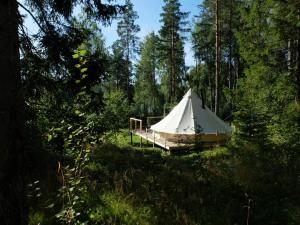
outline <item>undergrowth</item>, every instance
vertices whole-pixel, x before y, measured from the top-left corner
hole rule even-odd
[[[277,224],[276,220],[285,224],[296,225],[299,218],[296,194],[294,200],[284,196],[293,196],[291,191],[296,190],[296,187],[285,187],[283,182],[289,183],[289,180],[281,180],[280,175],[281,171],[266,167],[271,165],[270,162],[262,164],[261,160],[254,150],[246,149],[243,157],[236,153],[237,149],[225,147],[220,147],[183,155],[175,154],[168,154],[159,148],[152,148],[151,144],[145,144],[140,148],[138,137],[133,136],[135,145],[130,145],[130,135],[126,130],[119,133],[107,135],[104,141],[92,151],[89,162],[84,169],[87,179],[85,196],[79,196],[83,201],[81,210],[85,216],[80,217],[83,224],[128,225],[136,224],[143,225],[201,225],[219,225],[246,224],[247,220],[251,224]],[[44,203],[30,213],[30,224],[57,224],[55,218],[51,217],[56,209],[47,207],[44,195]],[[55,199],[53,190],[45,196],[51,199]],[[281,204],[291,210],[287,211],[282,210]],[[256,162],[257,166],[247,163]],[[280,174],[275,177],[271,172]],[[44,180],[40,182],[48,183]],[[255,178],[259,180],[250,180]]]

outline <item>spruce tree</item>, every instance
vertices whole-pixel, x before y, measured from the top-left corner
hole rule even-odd
[[[265,139],[264,144],[281,146],[289,143],[294,146],[299,145],[299,141],[295,139],[299,132],[299,109],[297,101],[297,63],[296,61],[297,57],[292,59],[290,54],[297,53],[297,46],[293,40],[297,40],[297,27],[295,22],[288,19],[290,17],[294,19],[297,18],[297,5],[292,2],[283,2],[279,4],[276,0],[265,1],[253,0],[241,7],[242,25],[240,32],[236,32],[239,41],[240,51],[246,66],[245,71],[245,77],[240,83],[239,94],[237,97],[237,110],[235,122],[243,140],[251,140],[251,142],[260,142]],[[253,124],[253,129],[254,133],[249,133],[249,129],[242,129],[249,124]],[[249,110],[252,108],[256,110]]]
[[[109,75],[107,85],[108,83],[108,91],[112,91],[117,90],[122,91],[127,94],[128,77],[126,76],[128,75],[127,70],[127,62],[125,58],[124,50],[120,45],[119,40],[118,40],[112,44],[112,53],[110,61]]]
[[[188,31],[186,19],[189,13],[183,12],[179,9],[181,5],[178,0],[164,0],[165,4],[163,7],[163,11],[161,14],[161,20],[162,26],[159,31],[160,37],[160,59],[162,68],[164,72],[162,79],[162,84],[164,93],[166,98],[168,102],[172,103],[177,101],[182,94],[182,85],[183,75],[185,70],[184,53],[184,38],[183,34]]]
[[[141,45],[141,58],[136,67],[136,73],[137,79],[135,85],[135,94],[134,99],[137,113],[142,116],[155,115],[159,115],[161,110],[160,106],[160,102],[158,89],[158,85],[156,80],[157,74],[157,68],[158,58],[157,47],[158,39],[154,32],[153,32],[146,36],[144,41]]]
[[[126,0],[125,3],[126,8],[117,26],[117,31],[119,38],[119,44],[122,49],[123,52],[126,65],[126,78],[127,82],[126,87],[127,96],[130,102],[132,101],[131,84],[132,86],[132,61],[135,57],[135,55],[138,51],[138,43],[139,39],[136,34],[140,31],[140,27],[135,22],[138,17],[137,12],[132,8],[134,7],[130,0]]]

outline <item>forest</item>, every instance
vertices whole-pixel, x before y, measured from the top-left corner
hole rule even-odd
[[[132,0],[0,0],[0,224],[7,225],[138,225],[300,225],[300,0],[207,0],[197,1],[197,16],[183,10],[185,0],[161,0],[163,7],[156,10],[160,13],[160,29],[148,33],[142,38],[138,35],[142,28],[138,22],[139,17]],[[207,107],[219,117],[235,129],[226,145],[207,148],[199,146],[181,152],[171,153],[149,143],[140,144],[140,139],[135,134],[131,145],[129,126],[129,118],[134,117],[142,119],[164,115],[172,110],[190,88],[199,95]],[[118,39],[110,46],[102,31],[104,27],[109,27],[116,22]],[[186,65],[186,50],[184,45],[191,42],[194,65]],[[38,30],[36,34],[29,32],[26,22],[27,17],[31,18]]]

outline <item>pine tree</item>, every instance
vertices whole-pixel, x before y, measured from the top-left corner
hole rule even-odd
[[[164,0],[165,4],[161,16],[162,27],[159,31],[160,37],[160,59],[163,71],[166,71],[162,79],[162,83],[164,91],[165,96],[168,102],[172,103],[177,101],[182,94],[180,91],[182,85],[183,75],[185,70],[184,55],[184,38],[183,34],[189,30],[186,27],[187,24],[186,19],[189,13],[179,11],[181,5],[178,0]]]
[[[127,96],[130,102],[131,102],[132,98],[131,88],[132,78],[132,64],[131,60],[135,58],[135,54],[137,53],[138,49],[138,44],[139,38],[135,35],[140,31],[140,27],[135,22],[137,18],[138,20],[138,16],[136,12],[133,8],[134,7],[130,0],[126,0],[125,2],[126,8],[117,26],[117,32],[120,39],[119,40],[119,44],[120,46],[123,50],[124,57],[126,65],[126,76],[127,82],[126,86]]]
[[[153,32],[146,36],[144,41],[141,45],[140,50],[141,48],[141,58],[137,65],[136,71],[137,79],[135,85],[135,94],[134,99],[137,113],[141,116],[155,115],[159,115],[161,112],[159,95],[157,82],[156,79],[157,75],[158,59],[157,47],[158,39],[154,32]]]
[[[239,0],[221,1],[218,2],[219,8],[223,9],[219,12],[218,23],[219,30],[217,35],[219,44],[216,41],[216,2],[211,0],[206,0],[199,6],[200,12],[194,21],[194,28],[192,32],[192,39],[194,54],[196,61],[196,69],[201,64],[205,64],[208,70],[206,87],[209,87],[206,94],[207,98],[207,102],[210,106],[212,110],[216,110],[216,104],[219,105],[220,111],[219,115],[225,117],[230,117],[230,115],[234,109],[232,100],[233,90],[237,88],[237,79],[242,76],[242,66],[235,30],[238,30],[241,24],[240,19],[240,13],[237,7],[241,4]],[[222,44],[222,48],[218,52],[216,47],[220,48],[220,41]],[[219,95],[219,103],[215,102],[217,95]],[[218,89],[219,94],[216,93],[216,89]],[[218,79],[219,84],[215,85]],[[217,59],[220,61],[217,64]],[[217,58],[217,51],[219,55]]]
[[[212,110],[215,105],[215,97],[214,99],[215,93],[215,81],[213,76],[215,68],[214,34],[213,25],[213,15],[212,6],[210,1],[205,1],[200,7],[199,5],[200,11],[199,15],[196,18],[194,22],[194,28],[192,32],[192,40],[194,55],[196,61],[196,65],[194,73],[194,77],[197,76],[202,77],[206,76],[206,79],[202,79],[205,83],[199,84],[203,87],[205,87],[206,93],[205,95],[207,96],[206,101]],[[206,66],[207,73],[203,74],[201,68],[201,67]],[[197,80],[196,77],[192,79]]]

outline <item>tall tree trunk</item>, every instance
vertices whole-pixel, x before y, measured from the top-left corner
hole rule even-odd
[[[24,203],[25,197],[22,177],[23,169],[23,112],[23,100],[21,92],[19,61],[18,23],[17,0],[1,0],[0,3],[0,87],[0,223],[4,225],[21,225],[27,223]]]
[[[208,79],[210,91],[210,97],[211,103],[210,107],[212,111],[214,110],[215,102],[215,97],[214,90],[215,90],[213,82],[213,76],[211,76],[209,75]]]
[[[232,57],[233,39],[232,23],[233,11],[232,13],[233,8],[233,4],[232,0],[230,0],[229,22],[229,51],[228,62],[229,60],[228,68],[229,72],[228,77],[228,86],[229,90],[233,90],[233,83],[232,66]],[[230,111],[230,117],[232,116],[233,110],[233,105],[231,97],[230,99],[229,105]]]
[[[175,46],[174,34],[174,30],[173,29],[174,25],[173,16],[172,18],[172,40],[171,45],[172,43],[171,50],[171,74],[172,78],[171,91],[172,89],[171,94],[171,99],[172,99],[171,101],[172,103],[176,101],[175,86],[175,64],[174,60],[175,58],[174,54]]]
[[[232,71],[232,44],[233,40],[232,23],[232,6],[233,8],[232,0],[230,0],[230,4],[229,21],[229,47],[228,66],[228,87],[231,91],[233,89],[232,86],[233,88],[232,82],[233,84]]]
[[[215,59],[215,112],[218,116],[219,115],[220,99],[220,73],[221,47],[220,31],[219,12],[219,0],[215,0],[215,43],[216,58]]]
[[[298,27],[297,30],[297,62],[296,62],[297,64],[295,76],[296,86],[296,99],[299,104],[300,100],[300,27]],[[300,19],[300,3],[298,3],[298,22]]]
[[[129,55],[127,55],[126,58],[126,89],[128,101],[131,102],[132,98],[131,100],[130,85],[130,62]]]

